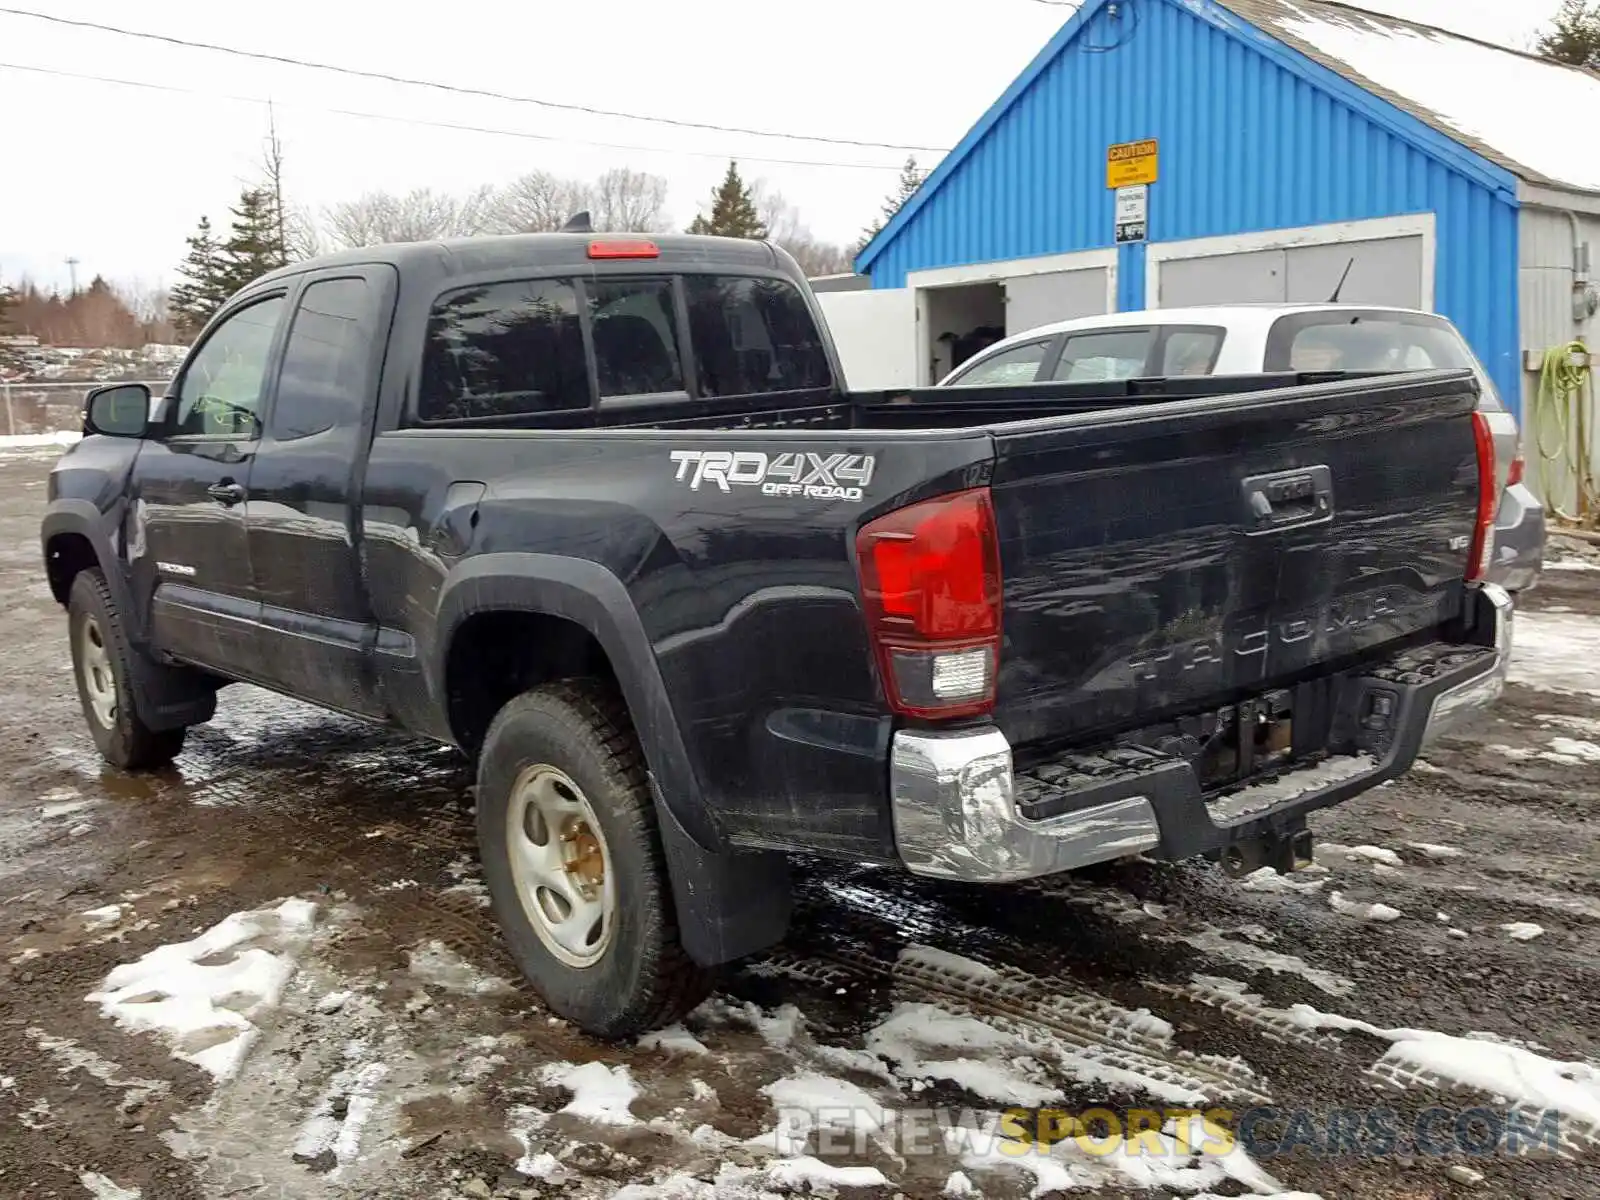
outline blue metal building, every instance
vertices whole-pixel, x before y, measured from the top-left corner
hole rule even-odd
[[[1448,72],[1487,71],[1482,88],[1548,89],[1548,103],[1590,102],[1587,127],[1600,112],[1600,77],[1326,0],[1087,0],[857,259],[876,289],[904,289],[916,317],[919,382],[933,380],[960,355],[961,339],[976,329],[1015,331],[1050,320],[1105,311],[1256,300],[1326,301],[1348,267],[1342,300],[1432,308],[1453,318],[1472,343],[1510,405],[1518,407],[1524,386],[1523,353],[1585,333],[1593,305],[1587,277],[1587,237],[1600,229],[1600,167],[1557,158],[1545,143],[1527,145],[1491,112],[1461,114],[1438,100],[1462,91]],[[1107,154],[1153,156],[1155,177],[1144,192],[1146,240],[1115,245],[1118,210]],[[1122,216],[1136,222],[1135,194]]]

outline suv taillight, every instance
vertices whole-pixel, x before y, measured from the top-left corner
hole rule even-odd
[[[990,490],[986,486],[929,499],[882,516],[863,527],[857,535],[858,566],[868,628],[890,707],[902,715],[923,718],[952,717],[987,712],[993,708],[1001,638],[1001,576],[997,530]]]
[[[1525,467],[1525,458],[1520,442],[1508,470],[1506,485],[1508,487],[1521,483],[1524,479]]]
[[[1475,412],[1473,417],[1478,483],[1478,500],[1475,526],[1467,561],[1465,579],[1470,582],[1481,581],[1487,574],[1494,552],[1494,523],[1499,495],[1496,479],[1495,441],[1487,418],[1482,412]]]

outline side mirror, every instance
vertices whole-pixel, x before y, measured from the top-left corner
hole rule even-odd
[[[141,438],[146,434],[151,411],[151,392],[147,385],[138,383],[108,385],[91,391],[86,398],[84,412],[84,433],[117,437]]]

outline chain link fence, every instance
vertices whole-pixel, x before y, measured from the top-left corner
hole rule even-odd
[[[171,380],[116,380],[104,382],[22,382],[0,383],[0,400],[4,400],[0,435],[41,434],[81,430],[84,400],[90,391],[112,383],[145,383],[156,397],[164,395]]]

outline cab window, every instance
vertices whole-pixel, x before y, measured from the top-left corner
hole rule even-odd
[[[949,380],[947,386],[993,386],[1034,382],[1053,339],[1052,337],[1016,346],[993,354],[967,368]]]

